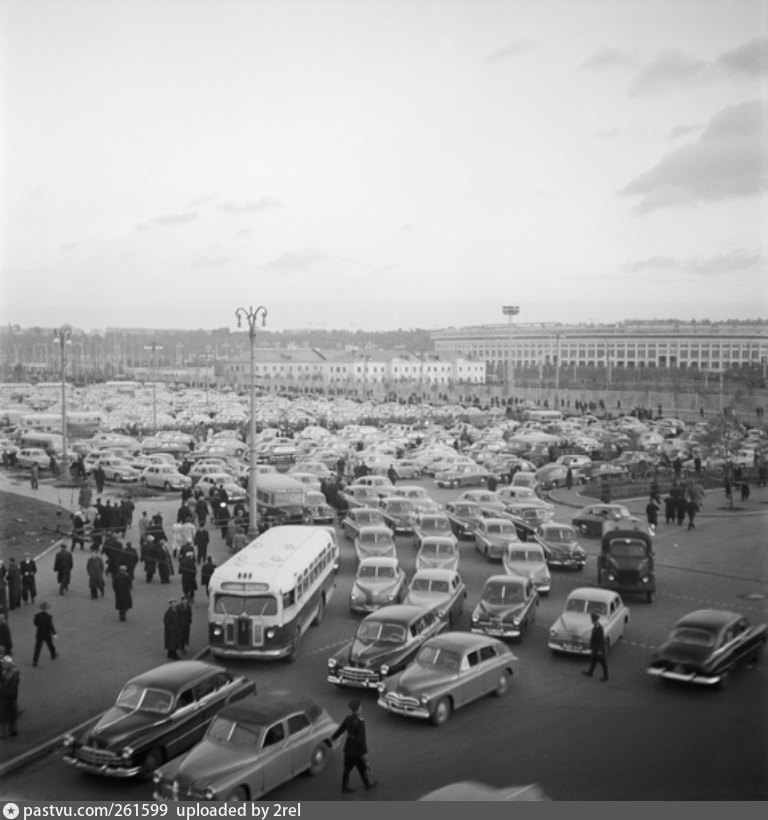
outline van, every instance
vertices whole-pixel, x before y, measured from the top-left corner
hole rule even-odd
[[[311,512],[307,506],[307,490],[303,484],[290,476],[279,473],[256,474],[256,495],[258,528],[260,533],[275,526],[310,523],[312,518]]]

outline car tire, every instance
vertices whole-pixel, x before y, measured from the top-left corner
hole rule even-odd
[[[450,698],[444,697],[438,701],[430,717],[432,724],[436,726],[442,726],[449,720],[452,710],[452,704]]]
[[[228,802],[246,802],[250,800],[249,796],[248,791],[245,786],[240,786],[233,791],[228,798]]]
[[[583,523],[582,523],[578,525],[578,529],[580,533],[581,534],[585,536],[589,536],[589,529],[587,525]]]
[[[324,610],[324,599],[321,594],[315,615],[312,621],[312,626],[319,626],[323,620]]]
[[[509,682],[507,674],[504,671],[499,678],[496,686],[493,692],[496,697],[503,697],[507,693],[509,686]]]
[[[328,760],[328,746],[323,742],[316,745],[312,752],[310,766],[307,771],[308,771],[309,775],[314,777],[319,775],[325,770]]]
[[[163,490],[167,492],[170,491],[171,487],[169,482],[165,481],[163,485]]]
[[[145,756],[141,771],[141,777],[145,780],[151,780],[154,773],[165,761],[165,753],[163,748],[157,746],[151,748]]]
[[[456,480],[452,480],[450,484],[451,488],[454,489],[458,488],[459,484],[460,483]]]

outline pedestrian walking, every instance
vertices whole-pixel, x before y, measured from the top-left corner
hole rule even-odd
[[[7,617],[4,613],[0,613],[0,646],[4,646],[8,655],[12,655],[13,651],[13,642],[10,628],[7,622]]]
[[[52,617],[49,611],[50,605],[44,601],[40,604],[40,608],[33,618],[33,624],[36,630],[35,637],[35,643],[33,655],[33,666],[37,666],[40,654],[43,644],[47,646],[51,659],[56,659],[59,654],[54,645],[54,638],[57,634],[55,628]]]
[[[181,629],[180,618],[175,598],[168,601],[168,607],[165,612],[163,620],[164,626],[164,645],[169,659],[179,660],[179,654],[178,653],[181,646]]]
[[[248,541],[244,528],[239,526],[236,530],[233,540],[232,551],[236,553],[243,549],[247,545]]]
[[[217,567],[210,555],[207,555],[204,562],[201,567],[200,574],[200,584],[205,589],[207,597],[209,595],[209,588],[211,576]]]
[[[93,475],[97,490],[97,494],[101,495],[103,493],[106,476],[104,471],[100,464],[98,464],[93,471]]]
[[[387,475],[392,485],[397,485],[398,475],[393,465],[390,465],[387,471]]]
[[[78,495],[78,505],[81,510],[87,509],[91,506],[92,498],[92,492],[90,488],[86,483],[80,489]]]
[[[748,481],[742,479],[741,486],[741,501],[747,501],[750,496],[750,486]]]
[[[82,551],[85,547],[85,526],[86,522],[85,515],[82,510],[78,510],[71,516],[72,520],[71,551],[74,551],[77,545],[79,544]]]
[[[595,668],[598,664],[602,667],[603,675],[600,681],[605,681],[609,680],[606,656],[605,634],[598,614],[594,612],[591,615],[593,627],[590,637],[590,664],[589,669],[583,672],[584,676],[592,677]]]
[[[121,565],[113,579],[112,583],[115,596],[115,607],[119,614],[119,621],[126,621],[126,612],[132,608],[132,582],[125,565]]]
[[[202,564],[208,553],[208,549],[210,541],[210,535],[205,526],[205,520],[203,520],[199,525],[194,537],[194,543],[196,548],[197,558],[197,563]]]
[[[158,560],[160,556],[158,545],[156,543],[153,536],[149,535],[143,542],[140,560],[143,562],[144,566],[146,582],[151,583],[157,568]]]
[[[91,599],[97,599],[99,595],[104,596],[105,584],[104,578],[105,570],[105,565],[103,559],[96,549],[92,546],[92,551],[86,563],[86,569]]]
[[[157,569],[161,584],[170,584],[170,576],[174,574],[174,566],[170,550],[165,540],[162,540],[157,543]]]
[[[344,755],[342,777],[342,793],[350,793],[356,790],[350,786],[349,778],[353,769],[357,769],[364,785],[367,790],[373,789],[378,783],[370,777],[370,767],[368,763],[368,751],[366,729],[362,714],[362,704],[359,698],[355,698],[348,703],[350,714],[346,716],[326,744],[330,747],[341,735],[346,733],[343,753]]]
[[[18,691],[20,680],[20,674],[18,669],[5,646],[0,646],[0,739],[17,736],[18,706]]]
[[[572,468],[569,466],[567,470],[566,477],[566,487],[568,490],[572,490],[574,481]]]
[[[665,518],[665,522],[668,524],[675,522],[676,512],[675,498],[671,495],[669,495],[664,498]]]
[[[678,525],[681,526],[684,522],[687,509],[687,504],[684,492],[681,487],[679,493],[676,499],[676,520]]]
[[[187,596],[183,596],[177,603],[176,607],[178,613],[180,641],[179,650],[182,654],[186,654],[187,648],[190,642],[192,617],[192,612],[191,601]]]
[[[135,575],[135,569],[139,560],[139,556],[135,548],[133,547],[132,542],[126,542],[123,552],[123,562],[127,568],[128,575],[133,582]]]
[[[179,562],[179,571],[181,579],[182,594],[191,601],[194,601],[194,596],[197,589],[197,579],[196,581],[197,567],[196,562],[193,554],[187,553]]]
[[[698,506],[696,502],[693,498],[689,498],[685,503],[685,509],[688,516],[688,524],[687,529],[691,530],[695,528],[695,517],[698,510]]]
[[[135,505],[131,498],[127,497],[120,502],[120,507],[122,515],[123,525],[123,538],[126,534],[126,530],[132,528],[133,518],[133,514],[135,510]]]
[[[33,463],[30,469],[30,485],[32,490],[37,490],[39,486],[39,468],[37,464]]]
[[[139,537],[139,543],[141,544],[146,538],[148,534],[148,530],[150,525],[150,521],[146,509],[142,514],[138,521]]]
[[[53,570],[56,574],[59,585],[59,594],[64,595],[68,590],[71,579],[71,574],[74,564],[71,553],[67,551],[66,544],[62,543],[59,553],[57,553],[54,561]]]
[[[651,535],[655,534],[658,523],[658,512],[659,508],[653,495],[652,495],[649,500],[648,504],[646,506],[646,514],[649,530]]]
[[[19,566],[16,562],[14,557],[10,557],[8,565],[5,580],[7,587],[7,607],[10,611],[21,606],[21,574]]]
[[[19,566],[21,577],[21,597],[24,604],[30,603],[34,604],[36,596],[36,578],[37,568],[36,563],[32,558],[31,554],[27,552]]]

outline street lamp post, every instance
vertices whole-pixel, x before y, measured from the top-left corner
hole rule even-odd
[[[145,346],[144,350],[151,350],[153,355],[152,362],[152,396],[153,418],[153,434],[156,435],[157,431],[156,393],[157,361],[157,351],[164,349],[156,341],[152,341],[150,344]]]
[[[65,367],[66,362],[65,351],[65,344],[71,344],[72,331],[69,326],[64,325],[60,328],[54,330],[54,341],[60,345],[60,371],[62,395],[62,445],[63,449],[62,460],[62,468],[65,479],[69,476],[68,437],[66,403],[66,390]]]
[[[513,325],[512,321],[514,316],[518,315],[520,311],[520,306],[504,305],[502,308],[502,314],[508,317],[509,336],[508,337],[508,353],[507,376],[508,393],[510,396],[514,389],[514,370],[512,334],[513,332]]]
[[[255,406],[255,347],[257,322],[260,315],[262,319],[262,328],[266,324],[267,310],[265,306],[259,306],[254,310],[251,306],[247,310],[242,307],[237,308],[235,312],[238,328],[242,327],[242,320],[247,319],[250,345],[250,399],[249,446],[249,481],[248,485],[249,507],[249,520],[248,537],[252,540],[259,536],[257,505],[257,472]]]

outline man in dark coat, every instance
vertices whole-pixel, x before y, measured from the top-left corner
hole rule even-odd
[[[19,671],[5,646],[0,646],[0,738],[17,735],[18,708],[17,703],[20,678]]]
[[[196,513],[198,525],[204,528],[208,515],[208,505],[204,497],[201,495],[197,498],[196,505]]]
[[[71,553],[67,551],[66,545],[62,543],[60,550],[57,554],[54,561],[53,570],[56,574],[59,585],[59,594],[63,596],[68,589],[71,578],[71,573],[74,563]]]
[[[170,600],[166,611],[164,615],[164,648],[166,649],[168,658],[178,660],[179,656],[178,652],[181,647],[181,626],[179,613],[176,604],[176,600]]]
[[[158,575],[162,584],[166,584],[170,583],[170,576],[174,574],[174,568],[171,553],[166,541],[162,540],[157,542],[158,546],[157,551],[158,555],[157,564]]]
[[[104,577],[105,567],[104,562],[100,554],[92,547],[92,551],[86,563],[86,571],[88,576],[91,599],[97,599],[100,594],[103,598],[105,586]]]
[[[33,618],[33,624],[36,630],[33,657],[33,665],[37,666],[41,650],[43,643],[47,646],[51,659],[56,659],[58,654],[53,642],[53,638],[57,634],[54,626],[52,617],[48,611],[50,607],[48,603],[44,601],[40,604],[40,609]]]
[[[187,596],[183,596],[178,602],[176,606],[178,611],[180,634],[180,650],[182,654],[185,654],[190,641],[192,617],[192,609],[190,600]]]
[[[132,581],[135,576],[135,569],[139,559],[138,553],[131,542],[126,542],[123,551],[123,562],[127,568],[128,574]]]
[[[103,468],[98,464],[93,471],[93,475],[96,486],[97,492],[98,494],[102,494],[104,489],[104,485],[106,477]]]
[[[208,553],[208,549],[210,541],[210,535],[205,526],[205,520],[199,526],[194,537],[194,543],[196,548],[197,558],[197,563],[201,564]]]
[[[81,510],[77,510],[72,517],[72,534],[71,551],[74,551],[78,543],[81,550],[84,550],[85,544],[85,515]]]
[[[342,779],[342,793],[348,793],[356,791],[349,785],[349,777],[353,768],[357,769],[366,789],[373,789],[377,784],[375,780],[371,780],[367,758],[368,751],[365,724],[362,717],[362,705],[360,700],[356,698],[349,702],[350,714],[346,716],[327,743],[329,745],[343,734],[346,733]]]
[[[608,672],[606,656],[605,634],[597,612],[592,612],[591,617],[593,626],[590,638],[590,665],[588,670],[582,673],[586,676],[592,677],[596,665],[600,663],[603,673],[602,681],[608,681]]]
[[[7,622],[6,614],[0,613],[0,645],[4,646],[8,655],[12,655],[13,646],[13,642],[10,628]]]
[[[196,578],[197,570],[196,562],[193,554],[186,553],[179,561],[179,571],[181,579],[182,594],[191,601],[194,601],[194,596],[197,589],[197,582]]]
[[[132,597],[131,593],[132,587],[132,582],[125,565],[121,565],[113,578],[113,588],[115,595],[115,607],[119,613],[119,617],[120,621],[126,621],[126,612],[132,608]]]
[[[152,581],[157,568],[158,560],[160,556],[159,548],[153,536],[148,535],[142,544],[141,559],[144,564],[145,574],[147,584]]]
[[[686,514],[687,504],[684,492],[681,487],[679,493],[676,498],[676,520],[678,525],[682,525]]]
[[[17,608],[21,606],[21,573],[18,565],[12,556],[9,561],[5,580],[7,585],[7,605],[9,610]]]
[[[209,594],[209,586],[211,577],[216,568],[216,566],[211,556],[207,555],[200,571],[200,584],[204,587],[207,597]]]
[[[21,596],[23,603],[30,602],[34,604],[36,596],[36,575],[37,571],[36,562],[32,558],[30,553],[25,553],[23,561],[19,565],[21,576]]]

